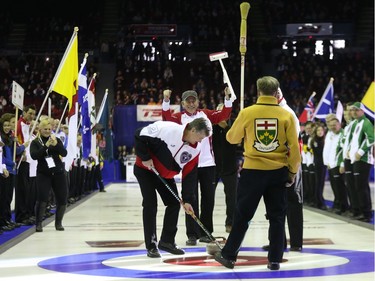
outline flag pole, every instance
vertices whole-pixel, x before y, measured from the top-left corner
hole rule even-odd
[[[59,121],[58,125],[56,129],[56,132],[58,132],[61,126],[62,120],[66,112],[67,108],[69,104],[68,101],[67,101],[62,114]]]
[[[106,89],[105,92],[105,94],[103,98],[99,109],[98,114],[96,118],[96,124],[99,123],[100,119],[104,109],[105,103],[107,99],[108,93],[108,89]]]
[[[51,98],[48,98],[48,117],[51,118],[51,110],[52,104],[51,106],[52,102]]]
[[[311,111],[308,111],[307,114],[307,121],[311,121],[312,120],[311,115]],[[309,98],[309,100],[310,100],[315,97],[316,93],[315,90]]]
[[[66,147],[68,152],[64,159],[65,165],[65,170],[68,171],[70,170],[74,158],[75,158],[77,150],[78,127],[77,126],[78,122],[79,110],[78,111],[79,105],[78,101],[79,97],[81,91],[82,92],[81,88],[84,86],[87,87],[87,81],[86,74],[82,75],[83,70],[86,68],[86,64],[88,55],[88,53],[85,53],[82,63],[80,64],[80,68],[78,72],[78,87],[75,94],[72,98],[72,106],[69,111],[67,119],[68,129],[68,134],[67,139],[68,139]],[[83,82],[84,79],[84,84]]]
[[[91,79],[87,89],[87,92],[89,92],[93,81],[95,80],[97,74],[95,73],[94,72],[92,79]],[[92,128],[95,124],[91,126],[91,130]],[[90,116],[90,111],[89,114]]]
[[[70,41],[61,61],[54,77],[47,92],[45,97],[38,114],[35,120],[38,121],[40,117],[46,102],[48,99],[50,93],[51,93],[54,86],[63,66],[70,49],[78,32],[79,28],[77,27],[75,27],[71,38]],[[31,136],[33,133],[36,127],[36,121],[33,126],[29,136]]]
[[[87,89],[88,92],[90,88],[93,80],[95,80],[97,74],[95,73],[94,72],[92,79],[91,79]]]
[[[17,134],[17,122],[15,122],[14,135],[15,135],[14,137],[13,154],[13,161],[15,164],[16,154],[16,150],[18,141]],[[18,120],[18,106],[16,106],[15,120]],[[22,160],[21,158],[20,163]]]

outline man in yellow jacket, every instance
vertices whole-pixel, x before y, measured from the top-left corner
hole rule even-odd
[[[260,201],[263,196],[269,221],[269,234],[270,246],[268,254],[268,269],[273,270],[278,270],[283,257],[284,247],[284,228],[287,205],[286,194],[286,188],[292,185],[301,162],[301,158],[295,121],[292,114],[278,105],[277,97],[279,86],[278,80],[270,76],[266,76],[257,80],[258,99],[257,103],[242,110],[230,129],[227,133],[227,140],[233,144],[239,143],[244,139],[244,162],[239,181],[237,196],[237,202],[232,230],[222,251],[215,254],[215,260],[228,268],[234,268],[236,259],[250,222],[254,215]]]

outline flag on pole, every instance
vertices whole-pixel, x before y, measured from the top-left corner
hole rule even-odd
[[[105,107],[107,103],[106,103],[108,95],[108,89],[106,89],[106,91],[102,100],[98,113],[96,117],[96,121],[94,122],[99,123],[101,119],[101,118],[104,108]]]
[[[312,117],[312,119],[317,118],[325,122],[325,119],[328,114],[333,113],[334,113],[334,93],[333,82],[333,78],[331,78],[329,83],[326,88],[316,108]]]
[[[299,118],[299,122],[300,124],[304,124],[308,121],[310,121],[312,120],[312,116],[314,112],[315,105],[313,100],[315,95],[316,95],[316,92],[313,92],[311,96],[309,98],[305,107],[303,111],[300,115]]]
[[[341,101],[338,101],[336,109],[336,116],[340,123],[342,122],[343,112],[344,114],[344,109],[342,104]]]
[[[98,115],[99,119],[99,123],[103,126],[104,130],[103,137],[104,135],[105,141],[105,159],[111,161],[113,160],[113,139],[111,126],[109,118],[109,109],[108,100],[109,99],[105,98],[104,105],[102,107],[102,113],[99,118],[99,112]],[[108,90],[107,88],[105,95],[105,97],[108,95]]]
[[[78,44],[77,39],[78,27],[75,27],[73,34],[70,40],[67,48],[60,63],[56,73],[52,81],[35,120],[39,120],[46,102],[50,93],[54,91],[59,94],[66,96],[68,99],[69,105],[71,108],[71,98],[75,93],[77,89],[78,67]],[[35,129],[37,122],[35,122],[30,132],[30,136],[32,135]]]
[[[96,134],[93,130],[93,128],[96,124],[96,116],[95,97],[95,73],[91,81],[88,92],[88,102],[90,119],[90,123],[91,143],[90,155],[96,159],[97,152],[96,154],[96,151],[97,142],[96,139]]]
[[[85,94],[79,93],[78,101],[81,102],[81,107],[82,127],[82,158],[84,159],[88,159],[91,149],[91,128],[89,110],[89,103],[88,101],[89,91],[87,87],[85,90],[84,88]],[[86,75],[86,67],[85,67],[82,73]],[[90,87],[93,79],[90,82]]]
[[[51,84],[52,85],[51,90],[59,94],[64,96],[68,99],[69,105],[70,110],[72,106],[72,98],[76,93],[77,89],[78,67],[78,45],[77,32],[75,32],[71,41],[68,47],[65,52],[54,79]]]
[[[374,115],[375,109],[375,89],[374,80],[370,85],[361,102],[363,104],[365,113],[369,119],[374,120],[375,118],[375,113]]]
[[[78,98],[79,92],[87,92],[87,84],[86,69],[87,53],[81,65],[81,67],[78,76],[78,90],[73,97],[72,102],[73,100],[73,105],[69,113],[69,131],[68,136],[67,155],[64,160],[65,166],[66,171],[69,171],[73,161],[77,154],[77,147],[78,125],[78,114],[79,116],[78,107]]]

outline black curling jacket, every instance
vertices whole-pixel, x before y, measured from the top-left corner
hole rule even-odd
[[[30,148],[30,152],[31,158],[38,161],[37,168],[37,173],[42,173],[48,175],[61,174],[65,172],[65,168],[64,164],[61,159],[61,157],[65,157],[67,154],[67,150],[65,149],[63,144],[59,138],[56,138],[57,142],[56,146],[50,146],[48,147],[44,144],[48,141],[48,137],[39,136],[31,142]],[[52,157],[55,163],[55,167],[49,168],[45,157]]]

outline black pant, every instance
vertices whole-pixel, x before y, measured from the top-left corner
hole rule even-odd
[[[217,174],[216,177],[216,187],[220,179],[221,179],[223,183],[224,187],[225,198],[226,208],[226,214],[225,225],[228,226],[232,226],[236,201],[237,187],[238,178],[237,171],[233,172],[235,173],[227,174]]]
[[[314,164],[310,164],[307,168],[307,179],[308,185],[307,183],[308,190],[304,190],[305,194],[305,196],[304,198],[306,203],[315,204],[316,182],[315,168]]]
[[[269,231],[268,235],[270,242],[270,248],[268,254],[268,260],[271,262],[281,262],[284,250],[285,228],[285,221],[287,205],[285,182],[287,182],[288,174],[288,169],[285,167],[280,169],[267,171],[261,170],[242,169],[237,191],[237,201],[234,218],[234,222],[232,228],[222,252],[224,258],[236,261],[239,250],[249,226],[249,223],[253,217],[260,201],[263,196],[269,221]]]
[[[357,161],[353,163],[353,171],[355,187],[356,192],[358,199],[361,214],[367,218],[372,218],[372,209],[371,194],[369,184],[369,180],[371,165],[365,162],[361,161]]]
[[[93,190],[96,190],[98,187],[99,185],[99,190],[104,190],[104,185],[102,177],[102,173],[100,167],[100,165],[99,164],[92,168],[92,180]]]
[[[287,188],[287,222],[289,231],[290,243],[291,247],[303,247],[303,196],[302,173],[302,169],[299,170],[296,176],[295,183],[291,187]]]
[[[348,197],[347,188],[345,184],[344,175],[345,174],[340,174],[339,169],[339,167],[334,167],[336,168],[329,169],[330,180],[332,189],[334,193],[334,208],[337,208],[339,211],[344,212],[349,209]]]
[[[351,212],[355,215],[358,215],[360,211],[359,203],[357,194],[356,193],[354,179],[353,170],[353,166],[350,159],[346,159],[344,160],[345,174],[345,183],[348,189],[348,193],[349,197],[350,205]]]
[[[174,179],[165,179],[172,191],[169,191],[162,181],[151,171],[140,168],[135,165],[134,168],[134,173],[139,183],[143,199],[142,201],[143,211],[143,224],[146,249],[156,248],[158,239],[156,230],[157,228],[157,195],[156,191],[158,192],[163,202],[166,207],[164,215],[162,231],[160,238],[161,241],[168,243],[175,243],[175,238],[177,231],[177,226],[180,207],[180,202],[173,196],[172,192],[178,196],[178,191]]]
[[[302,164],[302,173],[303,191],[303,197],[305,202],[311,203],[311,198],[312,188],[310,187],[309,180],[309,170],[306,164]]]
[[[200,206],[199,201],[198,182],[194,191],[196,202],[190,202],[193,208],[196,215],[199,216],[200,220],[207,230],[211,233],[213,232],[213,214],[215,199],[215,166],[209,167],[202,167],[198,168],[198,181],[200,185]],[[201,237],[206,235],[200,228],[191,216],[186,214],[186,232],[188,237],[193,236],[197,238]]]
[[[31,196],[29,186],[30,188],[29,177],[29,166],[30,166],[28,162],[22,161],[19,167],[18,172],[16,177],[15,196],[15,222],[21,222],[29,218],[33,213],[28,213],[28,201]]]
[[[319,164],[317,165],[315,165],[315,197],[314,195],[315,203],[316,207],[321,208],[321,207],[325,207],[325,201],[323,195],[324,188],[325,182],[326,173],[327,169],[325,165]]]
[[[9,175],[7,178],[3,178],[1,182],[2,184],[0,188],[1,188],[0,206],[0,219],[1,217],[0,225],[4,225],[5,222],[10,221],[12,220],[11,203],[13,199],[14,188],[15,182],[15,175],[9,173]]]
[[[67,204],[68,188],[66,180],[66,176],[65,173],[58,174],[48,175],[41,173],[37,173],[37,202],[49,202],[50,192],[52,188],[54,196],[55,201],[57,206],[65,205]]]

